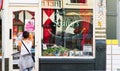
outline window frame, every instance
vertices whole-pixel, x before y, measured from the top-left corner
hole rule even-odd
[[[44,56],[42,54],[43,51],[42,51],[42,46],[41,46],[41,58],[58,58],[59,59],[59,58],[65,58],[66,59],[66,58],[73,58],[73,59],[94,59],[95,58],[95,51],[97,51],[95,50],[96,47],[95,47],[95,25],[93,25],[93,44],[92,44],[93,50],[92,53],[94,54],[92,56]],[[95,20],[92,21],[93,22],[93,24],[95,23]],[[95,16],[93,15],[93,19]],[[94,14],[94,11],[93,11],[93,14]],[[43,26],[41,26],[43,28]],[[94,9],[93,9],[94,10]]]

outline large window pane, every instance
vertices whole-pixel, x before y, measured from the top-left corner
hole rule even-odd
[[[55,15],[57,14],[56,11],[60,11],[61,10],[48,9],[44,9],[42,10],[43,20],[42,26],[43,30],[42,49],[42,56],[65,56],[69,57],[73,56],[78,57],[82,57],[93,56],[93,11],[92,9],[88,9],[72,10],[62,10],[61,12],[65,11],[65,14],[63,15]],[[45,15],[49,16],[46,18],[43,16]],[[61,17],[63,18],[60,18]]]

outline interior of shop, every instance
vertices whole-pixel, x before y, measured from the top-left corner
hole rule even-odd
[[[93,10],[91,9],[85,9],[75,10],[71,10],[67,9],[69,10],[62,10],[65,11],[65,14],[59,15],[62,16],[62,19],[58,19],[60,17],[58,16],[54,16],[56,17],[55,18],[59,20],[58,23],[62,23],[58,26],[57,27],[57,23],[53,23],[52,20],[54,17],[50,18],[49,20],[49,18],[44,22],[42,28],[43,26],[43,41],[42,39],[43,44],[42,55],[45,56],[80,56],[78,57],[83,56],[93,56]],[[48,15],[49,17],[49,13],[46,12],[51,12],[51,16],[55,13],[53,9],[45,9],[43,13],[44,14]],[[61,28],[61,30],[57,30],[60,28]]]

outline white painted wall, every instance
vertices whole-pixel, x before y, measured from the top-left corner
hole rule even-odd
[[[4,0],[3,6],[3,10],[1,10],[1,14],[2,24],[2,71],[6,70],[4,68],[4,62],[5,62],[4,58],[8,58],[9,56],[9,52],[10,54],[9,50],[6,49],[11,47],[8,45],[10,45],[9,42],[9,35],[8,37],[9,34],[9,21],[7,21],[9,18],[7,12],[8,14],[8,1],[6,0]],[[6,25],[7,23],[8,25]],[[8,42],[7,43],[7,41],[8,41]]]
[[[26,0],[8,0],[9,3],[38,3],[40,1],[38,0],[28,0],[30,1]]]

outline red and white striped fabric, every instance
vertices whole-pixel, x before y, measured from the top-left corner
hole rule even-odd
[[[51,26],[54,20],[54,11],[55,13],[54,9],[43,9],[43,42],[45,43],[49,43],[49,39],[51,38],[51,33],[50,35],[49,30],[51,32],[52,31],[52,27]]]

